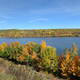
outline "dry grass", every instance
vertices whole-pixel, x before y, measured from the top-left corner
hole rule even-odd
[[[59,79],[51,75],[47,75],[42,73],[43,72],[38,72],[35,70],[34,70],[30,67],[26,67],[25,65],[15,64],[13,62],[5,60],[5,59],[0,58],[0,80],[62,80],[64,79]]]

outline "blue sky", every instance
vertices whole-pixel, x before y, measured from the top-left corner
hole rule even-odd
[[[69,28],[73,29],[71,28],[76,28],[80,29],[80,0],[0,0],[0,29],[62,29]]]

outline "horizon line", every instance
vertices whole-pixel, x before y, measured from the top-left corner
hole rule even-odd
[[[12,29],[0,29],[1,30],[47,30],[49,28],[45,29],[19,29],[15,28],[17,29],[14,28]],[[55,29],[80,29],[80,28],[54,28]],[[51,29],[50,28],[50,30],[51,30]],[[52,28],[52,29],[53,29],[53,28]]]

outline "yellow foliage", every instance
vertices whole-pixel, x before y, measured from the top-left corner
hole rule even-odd
[[[65,73],[61,73],[63,76],[67,76],[67,74]]]
[[[21,61],[21,62],[25,60],[26,59],[23,55],[19,55],[21,56],[17,57],[17,61]]]
[[[24,55],[29,55],[27,48],[24,46],[22,50],[23,50],[22,53]]]
[[[7,45],[5,42],[1,44],[5,47],[3,48],[7,47]]]
[[[30,41],[26,43],[26,46],[28,50],[28,51],[32,52],[31,51],[32,46]]]
[[[21,45],[22,49],[22,50],[21,54],[17,55],[17,61],[21,61],[21,62],[25,60],[27,58],[25,57],[29,55],[26,45],[25,47],[25,45]]]
[[[17,41],[15,41],[14,44],[13,48],[14,47],[15,48],[19,48],[20,47],[20,43]]]
[[[50,46],[46,46],[46,48],[53,48]]]
[[[4,46],[2,45],[0,45],[0,50],[3,51],[4,51]]]
[[[64,76],[68,76],[68,72],[71,72],[69,71],[70,69],[70,62],[73,60],[69,57],[71,56],[67,53],[65,56],[65,59],[62,59],[61,68],[60,68],[62,71],[61,75],[62,74]]]
[[[31,42],[29,41],[25,44],[27,45],[31,45]]]
[[[45,48],[46,46],[46,42],[42,40],[40,47],[41,50]]]

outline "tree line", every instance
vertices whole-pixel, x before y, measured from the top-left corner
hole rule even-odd
[[[18,38],[31,37],[80,37],[80,29],[42,29],[28,30],[22,30],[14,29],[11,29],[7,30],[0,30],[0,37],[9,38]]]

